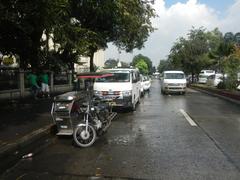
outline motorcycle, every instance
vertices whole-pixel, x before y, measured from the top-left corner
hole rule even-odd
[[[111,124],[112,119],[116,116],[116,113],[113,113],[112,110],[111,103],[107,103],[100,100],[90,100],[87,105],[86,109],[82,112],[83,114],[83,119],[76,127],[73,134],[73,137],[76,144],[81,147],[88,147],[92,145],[95,141],[97,137],[99,137],[106,132],[109,127]]]
[[[97,138],[104,134],[110,126],[112,120],[116,117],[117,113],[112,111],[112,100],[103,100],[93,96],[93,90],[90,89],[94,81],[90,81],[89,85],[84,93],[87,99],[83,101],[82,95],[79,95],[79,93],[70,92],[55,99],[55,101],[53,104],[51,113],[54,121],[57,125],[58,135],[73,135],[73,138],[76,145],[82,147],[89,147],[95,142]],[[105,77],[110,76],[110,74],[89,73],[79,75],[78,78],[84,78],[91,79]]]

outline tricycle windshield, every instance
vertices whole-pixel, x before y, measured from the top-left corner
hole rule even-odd
[[[112,73],[111,71],[112,75],[112,76],[107,77],[99,78],[96,79],[96,82],[130,82],[130,73],[128,72],[124,73],[126,72],[122,73]]]

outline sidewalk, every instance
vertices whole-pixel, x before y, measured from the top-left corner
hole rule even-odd
[[[0,110],[1,123],[0,124],[0,146],[2,147],[4,144],[11,143],[22,137],[30,132],[52,123],[52,120],[50,115],[51,105],[53,100],[51,99],[43,99],[35,100],[31,99],[26,99],[20,100],[13,102],[0,102],[1,109]]]
[[[52,98],[46,99],[40,99],[36,100],[32,98],[25,98],[12,101],[10,100],[0,101],[0,163],[0,175],[9,168],[13,166],[25,155],[29,153],[37,153],[45,146],[51,143],[51,139],[56,132],[56,127],[53,122],[51,115],[51,110],[54,97],[60,94],[52,94]],[[86,92],[80,92],[84,96]],[[64,94],[63,91],[61,94]]]
[[[47,131],[51,131],[53,127],[53,122],[50,113],[53,99],[44,99],[34,100],[31,98],[27,98],[23,99],[20,99],[13,102],[9,101],[1,101],[0,104],[1,108],[0,109],[0,142],[0,174],[5,170],[13,165],[28,151],[27,147],[30,146],[31,142],[36,141],[40,139],[45,135]]]

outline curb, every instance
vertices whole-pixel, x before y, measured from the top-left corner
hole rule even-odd
[[[211,92],[207,90],[205,90],[201,88],[190,86],[192,87],[188,87],[195,90],[197,90],[204,93],[212,96],[219,97],[220,98],[236,104],[240,105],[240,101],[238,100],[233,99],[226,96],[221,95]]]
[[[50,124],[50,125],[45,126],[26,135],[12,143],[7,144],[2,147],[0,147],[0,174],[1,174],[8,169],[13,166],[25,155],[30,152],[36,151],[36,147],[39,147],[45,143],[46,144],[47,137],[48,139],[52,133],[56,131],[56,128],[54,124]]]

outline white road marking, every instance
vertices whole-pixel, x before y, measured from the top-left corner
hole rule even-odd
[[[186,112],[182,109],[180,109],[180,111],[189,123],[191,126],[197,126],[197,125]]]

